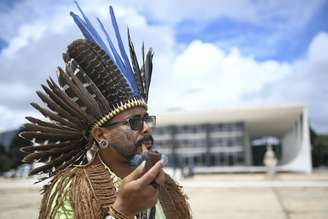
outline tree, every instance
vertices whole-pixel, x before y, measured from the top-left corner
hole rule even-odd
[[[311,135],[312,153],[312,162],[314,167],[327,166],[328,166],[328,135],[320,135],[316,134],[312,129],[311,131]]]
[[[24,146],[28,146],[31,145],[31,142],[18,136],[19,133],[25,129],[22,127],[21,127],[14,136],[10,144],[9,150],[8,153],[10,158],[12,162],[11,168],[16,168],[20,165],[22,164],[22,160],[24,156],[24,153],[20,151],[20,148]]]
[[[9,156],[9,155],[6,150],[4,146],[2,145],[0,145],[0,172],[4,172],[10,170],[12,165],[12,161]]]

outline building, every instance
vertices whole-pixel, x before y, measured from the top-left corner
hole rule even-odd
[[[197,171],[203,172],[224,171],[263,171],[265,170],[262,164],[264,149],[266,145],[261,145],[255,144],[256,140],[271,137],[278,139],[278,144],[274,147],[279,161],[277,171],[311,172],[312,170],[308,115],[306,107],[299,105],[294,106],[279,106],[256,108],[233,109],[225,110],[216,110],[200,112],[178,112],[162,114],[158,116],[156,129],[154,130],[155,148],[169,157],[169,166],[178,167],[183,167],[187,166],[192,167]]]

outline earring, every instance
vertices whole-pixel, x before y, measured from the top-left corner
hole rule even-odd
[[[101,139],[99,143],[98,144],[100,148],[104,149],[108,147],[109,145],[109,144],[108,140],[104,139]]]

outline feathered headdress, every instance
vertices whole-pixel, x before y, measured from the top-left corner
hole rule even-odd
[[[58,84],[50,78],[45,85],[41,85],[44,90],[35,92],[47,106],[43,107],[34,102],[30,104],[49,120],[46,121],[31,117],[25,117],[30,122],[25,125],[25,131],[20,133],[22,137],[32,141],[34,146],[23,147],[22,151],[28,153],[23,162],[41,162],[45,164],[33,169],[29,174],[46,173],[50,177],[59,171],[74,164],[83,164],[87,162],[86,154],[93,142],[90,130],[94,127],[101,127],[116,115],[126,110],[137,106],[147,108],[148,94],[152,71],[152,63],[153,53],[151,48],[144,59],[144,45],[142,49],[143,64],[140,69],[129,31],[128,36],[131,64],[124,47],[112,6],[108,7],[119,50],[117,51],[110,36],[101,21],[97,18],[101,29],[106,38],[107,45],[80,8],[77,2],[75,2],[83,18],[71,12],[71,15],[86,39],[75,40],[68,47],[67,51],[63,56],[65,63],[65,69],[58,67],[57,72]]]

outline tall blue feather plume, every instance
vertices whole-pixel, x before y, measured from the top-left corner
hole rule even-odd
[[[79,5],[77,1],[74,2],[77,6],[84,19],[83,20],[77,15],[71,12],[72,17],[86,39],[90,40],[95,43],[103,49],[109,57],[116,65],[120,71],[120,72],[126,80],[132,92],[133,96],[138,96],[139,93],[130,62],[126,53],[124,47],[119,30],[113,10],[111,6],[109,7],[112,23],[120,52],[121,56],[117,52],[113,43],[109,35],[101,21],[97,18],[98,21],[103,32],[107,39],[110,49],[110,51],[98,33],[89,20],[85,15]]]
[[[120,70],[121,74],[122,72],[125,79],[126,79],[131,89],[134,96],[136,96],[139,94],[134,77],[133,72],[130,72],[129,71],[126,64],[125,64],[116,50],[114,45],[110,37],[103,24],[98,17],[97,20],[98,21],[101,28],[107,39],[109,45],[113,54],[117,65]],[[129,65],[131,64],[129,63],[128,63]],[[130,74],[132,73],[132,75]]]
[[[97,18],[97,22],[98,21],[101,28],[106,37],[111,50],[113,55],[114,55],[115,61],[117,65],[117,66],[121,72],[125,72],[126,70],[125,66],[120,56],[117,52],[115,48],[114,44],[113,44],[111,39],[102,22],[101,22],[99,18]]]
[[[93,39],[92,35],[87,28],[86,25],[82,19],[72,12],[70,12],[70,14],[72,17],[74,21],[81,31],[85,38],[89,39]]]
[[[89,19],[86,16],[80,7],[77,1],[74,1],[78,9],[82,15],[84,19],[84,22],[83,22],[90,33],[91,33],[92,37],[91,39],[87,38],[87,39],[91,40],[96,43],[112,58],[112,57],[106,45],[102,39],[101,37],[93,26]],[[78,17],[77,14],[76,17]],[[81,17],[80,20],[82,20]]]
[[[129,59],[125,51],[125,50],[121,37],[120,33],[115,16],[112,6],[111,7],[110,5],[109,10],[111,17],[112,23],[115,33],[117,41],[120,51],[122,57],[124,61],[125,65],[127,68],[127,77],[133,79],[134,79],[133,71],[131,67]],[[137,89],[137,86],[135,82],[134,84],[134,88]]]

